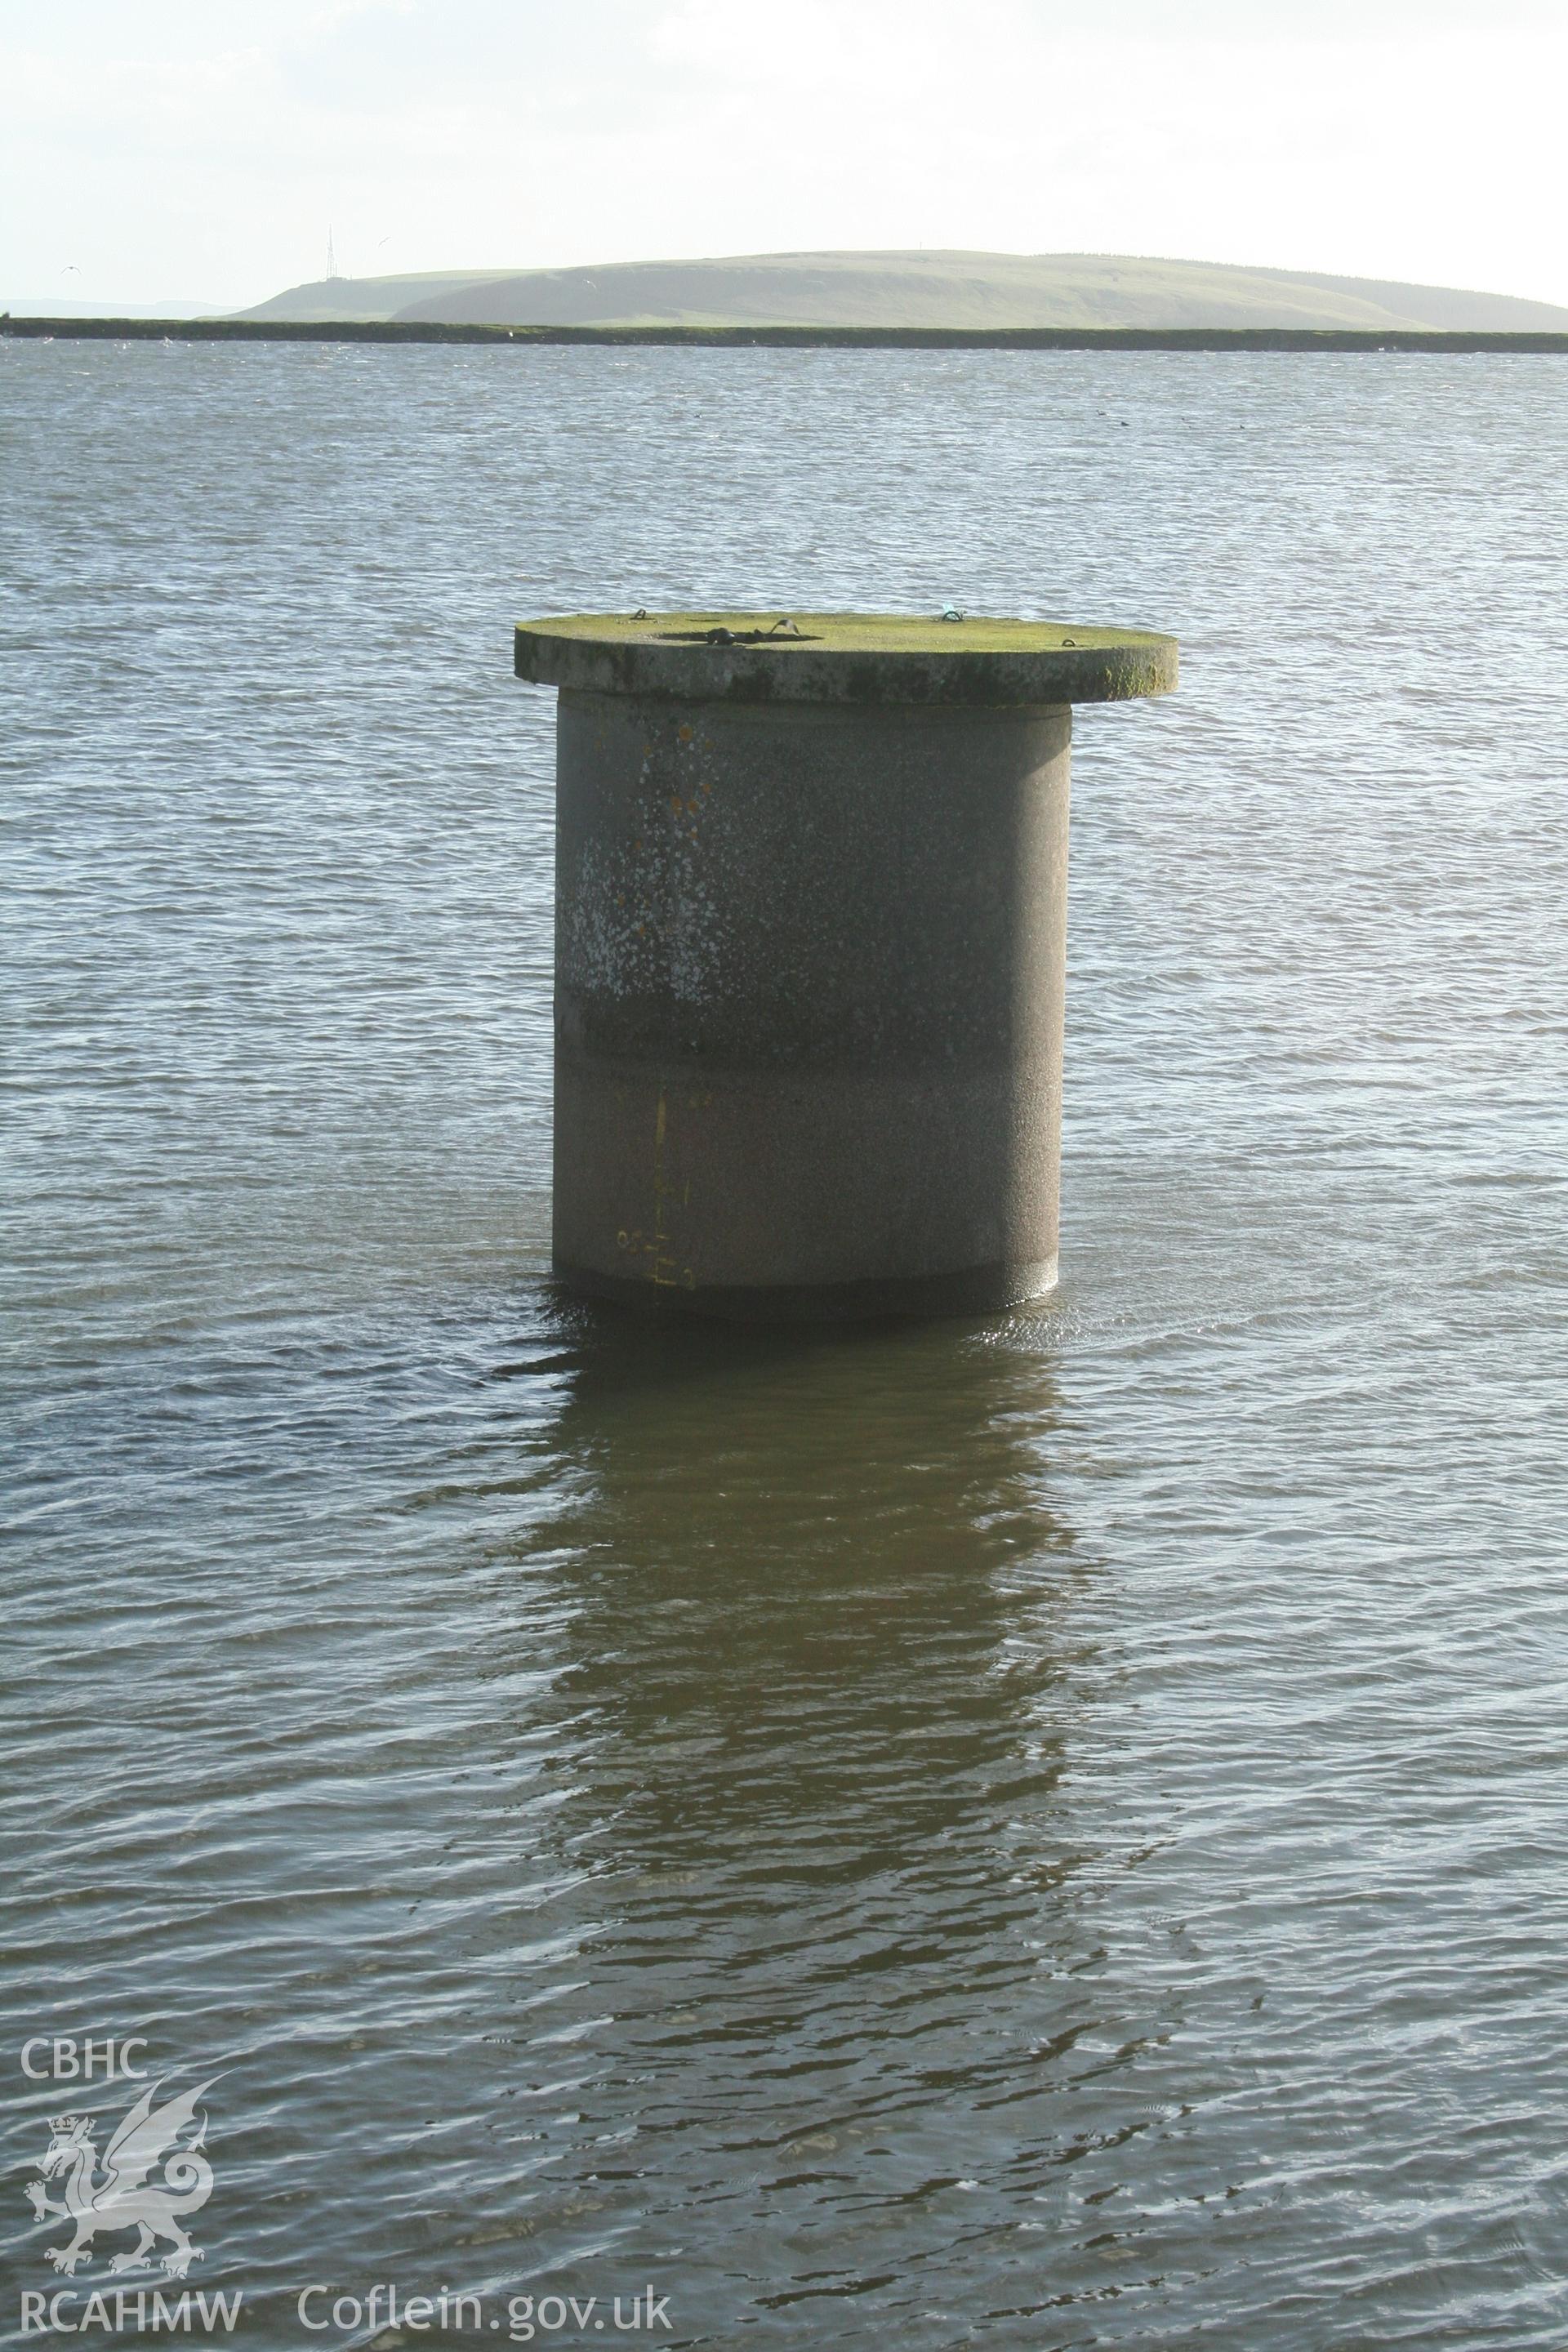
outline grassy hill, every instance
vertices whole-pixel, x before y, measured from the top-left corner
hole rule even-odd
[[[497,281],[499,272],[460,269],[363,278],[338,278],[298,285],[237,316],[262,320],[385,320],[398,315],[407,306],[442,299]]]
[[[1568,309],[1507,296],[1241,266],[1113,256],[993,254],[923,251],[787,254],[687,261],[613,264],[554,270],[432,273],[422,278],[336,279],[294,289],[242,315],[253,319],[386,319],[513,325],[782,325],[966,329],[1050,327],[1435,329],[1481,331],[1568,331]]]

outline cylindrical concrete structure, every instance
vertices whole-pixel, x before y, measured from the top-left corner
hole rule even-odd
[[[1056,1281],[1071,701],[1163,693],[1175,684],[1175,647],[1169,638],[1022,623],[728,614],[573,617],[518,628],[517,674],[559,687],[553,1256],[557,1276],[572,1286],[653,1307],[766,1319],[822,1320],[891,1313],[984,1312],[1043,1295]]]

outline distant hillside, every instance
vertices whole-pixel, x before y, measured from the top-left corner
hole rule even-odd
[[[905,328],[1346,328],[1365,330],[1568,331],[1568,309],[1511,297],[1290,271],[1130,257],[917,251],[788,254],[707,260],[636,263],[516,273],[434,273],[425,278],[340,279],[298,288],[241,315],[257,319],[377,318],[516,325],[789,325]]]
[[[398,315],[405,307],[459,294],[476,286],[512,281],[493,270],[453,270],[362,278],[337,278],[299,285],[249,310],[233,315],[250,319],[288,320],[387,320]]]
[[[171,320],[215,315],[217,307],[211,302],[173,298],[158,302],[129,303],[113,299],[104,300],[64,299],[55,295],[14,298],[0,301],[0,311],[16,317],[155,319]]]

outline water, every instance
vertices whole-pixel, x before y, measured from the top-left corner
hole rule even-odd
[[[1568,2327],[1563,2057],[1568,1584],[1561,1570],[1568,718],[1560,675],[1568,370],[1555,359],[386,350],[0,344],[0,551],[9,881],[7,1834],[7,2342],[27,2291],[101,2287],[119,2237],[63,2282],[20,2194],[62,2108],[123,2111],[132,2088],[25,2076],[27,2037],[135,2034],[172,2082],[205,2082],[213,2174],[189,2286],[247,2291],[237,2342],[474,2342],[472,2326],[305,2327],[297,2295],[475,2292],[495,2340],[528,2340],[518,2296],[666,2296],[637,2341],[862,2347],[1551,2347]],[[551,701],[508,677],[517,614],[645,603],[938,607],[942,601],[1176,631],[1182,696],[1079,718],[1061,1293],[998,1323],[832,1336],[655,1335],[552,1297],[547,1267]]]

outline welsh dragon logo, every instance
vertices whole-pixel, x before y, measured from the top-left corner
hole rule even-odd
[[[171,2242],[160,2265],[166,2275],[181,2277],[203,2251],[192,2243],[181,2221],[205,2205],[214,2186],[211,2166],[202,2151],[207,2128],[205,2113],[192,2138],[179,2142],[215,2078],[157,2106],[161,2084],[152,2084],[113,2129],[99,2172],[94,2117],[72,2114],[50,2119],[50,2142],[39,2166],[41,2178],[26,2185],[37,2220],[66,2219],[75,2223],[70,2242],[45,2250],[55,2269],[71,2275],[90,2256],[88,2242],[99,2232],[139,2231],[137,2245],[110,2257],[109,2271],[120,2273],[148,2265],[157,2240]],[[45,2183],[63,2176],[63,2203],[48,2197]],[[161,2163],[161,2178],[150,2179]]]

